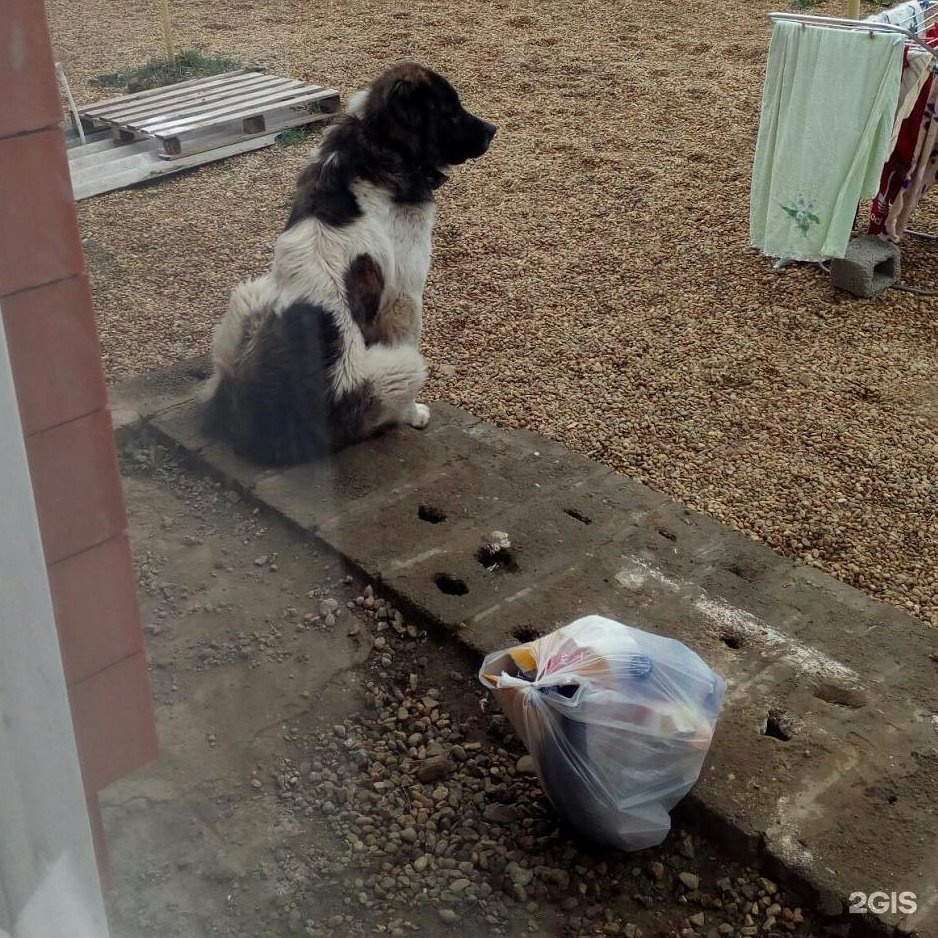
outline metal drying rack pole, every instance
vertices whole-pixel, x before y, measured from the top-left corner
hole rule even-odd
[[[841,18],[821,15],[783,12],[773,12],[768,14],[773,21],[786,21],[799,23],[805,26],[811,25],[832,28],[868,31],[872,37],[873,32],[890,32],[902,35],[906,39],[930,54],[933,58],[938,59],[938,51],[926,43],[920,34],[908,26],[866,19]],[[930,12],[922,17],[922,32],[938,23],[938,3],[934,3],[934,13]]]

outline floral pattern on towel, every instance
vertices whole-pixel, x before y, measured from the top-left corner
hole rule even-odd
[[[821,219],[816,213],[816,206],[813,201],[809,201],[802,197],[788,204],[782,204],[781,208],[794,222],[796,226],[801,232],[803,237],[807,237],[809,232],[814,225],[820,224]]]

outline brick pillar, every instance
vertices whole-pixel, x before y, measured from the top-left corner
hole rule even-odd
[[[0,111],[0,303],[27,451],[87,803],[103,881],[109,878],[97,795],[104,787],[156,757],[155,724],[123,500],[97,335],[61,129],[62,110],[42,0],[5,0],[0,18],[0,88],[5,89]]]

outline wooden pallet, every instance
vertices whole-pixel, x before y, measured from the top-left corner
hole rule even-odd
[[[170,161],[217,148],[228,148],[243,141],[327,119],[339,110],[339,94],[336,90],[308,84],[302,81],[243,69],[208,78],[196,79],[103,101],[80,110],[80,119],[87,134],[109,128],[116,142],[127,143],[153,137],[159,142],[158,155]]]
[[[209,163],[270,146],[275,142],[276,133],[253,136],[230,145],[190,154],[170,160],[161,157],[159,142],[151,138],[129,143],[115,143],[110,131],[104,131],[87,136],[83,144],[74,132],[67,128],[65,132],[70,173],[74,198],[78,201],[108,192],[152,181]]]

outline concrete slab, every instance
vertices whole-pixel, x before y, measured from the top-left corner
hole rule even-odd
[[[681,809],[685,819],[701,819],[732,848],[760,854],[775,875],[786,875],[815,891],[826,911],[861,935],[916,931],[923,938],[938,938],[938,678],[934,635],[922,624],[805,565],[782,558],[745,536],[535,435],[497,429],[453,408],[437,405],[428,431],[403,429],[339,454],[332,462],[279,472],[259,471],[198,434],[191,376],[148,402],[137,399],[117,406],[140,415],[148,427],[181,446],[209,470],[307,530],[382,584],[399,604],[450,630],[474,653],[483,654],[594,612],[684,640],[730,680],[727,705],[701,781]],[[916,913],[846,914],[853,893],[916,893]],[[478,558],[483,538],[494,529],[509,533],[511,554]]]

